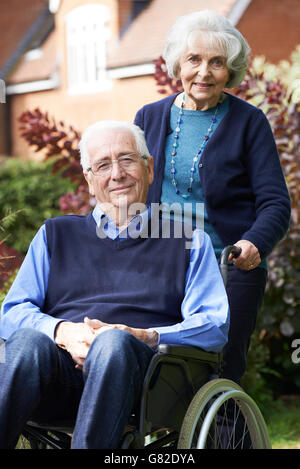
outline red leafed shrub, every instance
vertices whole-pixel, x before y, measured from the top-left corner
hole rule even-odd
[[[16,250],[4,244],[4,242],[0,240],[0,291],[4,284],[9,280],[12,275],[20,266],[22,262],[23,258]]]
[[[82,168],[80,164],[80,154],[78,148],[78,144],[82,134],[71,126],[66,126],[63,121],[58,122],[53,118],[49,117],[47,112],[43,113],[38,108],[33,111],[25,111],[19,118],[21,135],[27,142],[29,146],[34,148],[35,152],[43,151],[45,159],[54,158],[53,173],[60,171],[62,176],[68,178],[73,182],[77,184],[77,189],[75,193],[68,193],[61,197],[60,204],[62,211],[69,213],[85,214],[89,212],[93,203],[89,195],[87,185],[82,172]]]
[[[164,59],[160,56],[159,58],[153,61],[155,66],[155,72],[154,77],[156,81],[157,86],[159,87],[158,92],[161,94],[172,94],[177,92],[182,91],[182,87],[181,80],[172,79],[168,75]]]

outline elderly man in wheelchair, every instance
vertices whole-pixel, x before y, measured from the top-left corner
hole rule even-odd
[[[0,365],[0,448],[14,448],[21,434],[31,443],[31,447],[114,448],[144,448],[146,440],[156,447],[167,445],[184,448],[219,447],[224,440],[224,428],[216,441],[215,422],[224,416],[225,403],[231,402],[230,418],[236,413],[235,404],[244,423],[244,436],[236,443],[240,448],[249,436],[253,447],[267,447],[268,443],[263,421],[255,404],[238,386],[227,380],[215,379],[220,362],[220,353],[227,340],[229,321],[229,309],[223,280],[208,236],[198,229],[190,230],[180,222],[159,217],[156,209],[146,205],[148,187],[154,180],[153,160],[147,149],[142,131],[132,124],[103,121],[90,126],[84,133],[80,142],[81,162],[90,193],[96,200],[96,206],[88,216],[69,215],[47,220],[35,236],[17,276],[2,306],[0,332],[5,348],[5,359]],[[231,428],[227,443],[238,438],[236,429]]]

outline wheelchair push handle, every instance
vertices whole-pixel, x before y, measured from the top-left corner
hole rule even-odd
[[[233,258],[237,258],[241,254],[242,250],[239,246],[231,245],[229,245],[224,248],[221,254],[220,259],[220,270],[223,281],[225,286],[226,286],[227,282],[228,272],[228,259],[229,257],[231,253],[233,257]]]

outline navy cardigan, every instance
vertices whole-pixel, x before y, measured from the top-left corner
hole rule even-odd
[[[232,95],[227,94],[230,101],[229,110],[216,129],[204,150],[198,167],[209,220],[225,245],[233,244],[241,239],[249,240],[258,248],[261,258],[265,258],[285,235],[289,225],[291,208],[290,201],[275,142],[268,120],[260,109]],[[146,105],[136,113],[135,124],[143,129],[149,150],[155,161],[155,179],[149,190],[148,203],[160,202],[165,162],[165,137],[172,132],[170,125],[170,109],[177,95],[172,95],[157,102]]]

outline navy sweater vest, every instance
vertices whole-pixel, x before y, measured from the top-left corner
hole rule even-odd
[[[87,216],[64,216],[46,221],[47,242],[50,256],[50,271],[47,292],[43,311],[54,317],[80,323],[86,316],[109,323],[121,323],[129,326],[144,328],[169,325],[182,321],[181,308],[185,290],[185,276],[189,263],[190,251],[185,248],[185,237],[167,239],[163,237],[155,238],[147,237],[129,238],[122,240],[101,239],[96,232],[96,224],[91,213]]]

